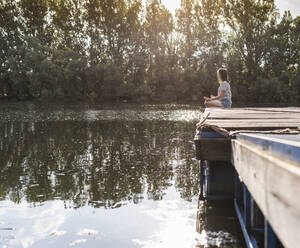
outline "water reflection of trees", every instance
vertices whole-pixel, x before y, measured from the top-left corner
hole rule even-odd
[[[68,122],[45,122],[31,123],[27,122],[1,123],[0,134],[0,196],[2,200],[7,198],[17,203],[24,199],[33,204],[57,198],[65,200],[66,206],[79,207],[88,203],[97,207],[113,208],[129,202],[139,203],[145,195],[150,199],[157,200],[162,199],[165,191],[171,184],[175,183],[176,188],[184,199],[188,200],[198,192],[198,168],[193,160],[194,152],[190,142],[193,130],[193,124],[166,122],[119,122],[115,121],[97,122]]]

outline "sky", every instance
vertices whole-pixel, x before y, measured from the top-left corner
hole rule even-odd
[[[275,0],[276,5],[282,15],[285,10],[290,10],[293,16],[293,17],[300,16],[300,0]],[[173,13],[171,14],[175,14],[175,10],[179,8],[180,6],[180,0],[162,0],[162,3]]]

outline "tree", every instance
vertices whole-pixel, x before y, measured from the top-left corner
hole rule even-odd
[[[220,29],[220,11],[217,2],[209,0],[203,1],[182,0],[181,5],[181,9],[177,11],[177,21],[180,43],[179,55],[183,71],[181,79],[178,83],[177,87],[182,94],[183,99],[191,98],[197,100],[204,95],[210,94],[216,90],[214,82],[216,82],[216,70],[223,65],[223,44],[222,35]]]
[[[16,1],[10,0],[7,1],[2,1],[0,4],[0,64],[0,95],[3,97],[7,97],[11,82],[8,77],[9,65],[8,60],[10,56],[11,50],[22,45],[22,37],[20,36],[21,24],[18,18],[14,18],[20,14]]]
[[[261,67],[264,61],[264,57],[268,51],[269,46],[268,42],[269,30],[270,26],[274,23],[277,16],[276,8],[273,0],[247,0],[243,1],[233,0],[220,0],[220,5],[222,12],[222,16],[224,20],[233,33],[233,39],[230,40],[233,44],[241,57],[246,69],[248,80],[250,82],[255,81],[261,70]]]
[[[148,61],[147,77],[147,81],[158,96],[166,90],[171,87],[170,82],[171,82],[170,77],[169,64],[172,58],[172,52],[174,52],[174,48],[172,46],[172,39],[173,41],[172,33],[174,28],[173,19],[171,13],[162,5],[160,0],[153,0],[155,1],[148,2],[146,8],[146,13],[144,25],[145,33],[145,43],[147,51]]]
[[[85,24],[83,20],[83,10],[84,8],[83,1],[77,0],[49,0],[51,21],[52,26],[55,31],[54,35],[55,39],[52,44],[54,48],[61,49],[70,49],[75,51],[85,57],[86,53],[85,48],[86,48],[88,40],[84,31]]]
[[[46,45],[50,45],[52,41],[53,37],[53,30],[51,25],[52,24],[48,22],[47,17],[49,5],[48,0],[19,0],[18,4],[20,8],[20,13],[23,18],[22,33],[26,36],[31,36],[37,38],[41,42]]]

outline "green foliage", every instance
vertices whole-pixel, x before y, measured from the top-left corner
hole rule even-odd
[[[280,18],[273,0],[182,0],[174,18],[160,0],[146,1],[145,7],[142,0],[25,0],[16,1],[5,0],[0,3],[0,98],[27,100],[33,99],[50,100],[60,99],[64,100],[100,102],[107,101],[127,101],[140,102],[149,101],[172,102],[202,101],[204,95],[215,94],[217,89],[216,70],[220,67],[227,67],[230,73],[234,102],[245,104],[251,103],[258,104],[269,103],[296,104],[300,102],[300,17],[293,18],[288,11]]]

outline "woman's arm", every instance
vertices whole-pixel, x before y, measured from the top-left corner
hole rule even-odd
[[[210,100],[210,101],[222,99],[224,96],[226,92],[227,91],[221,90],[220,92],[220,96],[219,94],[218,96],[209,98]]]

